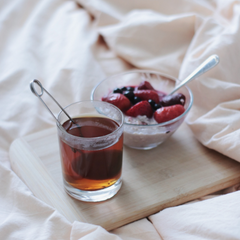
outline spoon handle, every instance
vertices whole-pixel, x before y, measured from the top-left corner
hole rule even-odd
[[[185,79],[168,95],[170,95],[177,91],[180,88],[187,83],[198,77],[209,70],[215,66],[219,63],[219,57],[216,55],[212,55],[208,58],[198,67]]]

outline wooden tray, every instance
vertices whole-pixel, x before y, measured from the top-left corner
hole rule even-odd
[[[123,186],[117,195],[111,199],[104,202],[96,203],[87,203],[78,201],[68,196],[63,189],[60,160],[57,135],[55,128],[40,132],[15,140],[10,147],[10,158],[13,169],[28,186],[35,196],[55,208],[67,218],[71,222],[76,220],[100,225],[106,229],[111,230],[136,220],[146,217],[159,211],[167,207],[175,206],[233,185],[240,182],[240,164],[212,150],[205,148],[196,140],[187,126],[184,123],[177,132],[165,143],[154,149],[145,151],[141,150],[136,150],[125,147],[123,157],[124,161],[123,168]]]

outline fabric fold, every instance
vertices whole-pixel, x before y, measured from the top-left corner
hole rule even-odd
[[[111,22],[98,24],[98,30],[105,40],[106,43],[115,54],[131,64],[136,68],[156,70],[182,80],[186,77],[208,57],[213,54],[217,54],[220,58],[220,63],[213,69],[188,84],[193,93],[194,99],[194,103],[186,121],[197,139],[204,145],[209,148],[213,149],[235,160],[240,161],[239,147],[236,143],[239,136],[238,129],[239,112],[237,100],[239,99],[238,89],[240,85],[238,77],[239,73],[238,62],[233,60],[240,54],[239,41],[239,24],[240,6],[239,2],[233,1],[226,2],[220,1],[212,1],[211,4],[204,1],[201,4],[196,1],[189,2],[183,1],[179,8],[165,10],[162,2],[149,4],[149,9],[142,9],[142,3],[135,4],[135,9],[117,2],[110,3],[106,1],[103,3],[112,9],[111,14],[115,11],[121,9],[121,18],[116,16],[117,22],[115,23]],[[96,16],[96,24],[101,20],[102,16],[106,16],[106,12],[102,11],[102,7],[94,1],[88,4],[102,15]],[[162,5],[162,10],[158,7]]]
[[[194,34],[195,22],[195,16],[192,14],[184,14],[167,16],[148,10],[134,10],[127,15],[121,23],[100,28],[99,31],[104,38],[110,48],[119,56],[138,68],[142,68],[156,70],[166,73],[170,73],[175,77],[177,77],[183,59]]]

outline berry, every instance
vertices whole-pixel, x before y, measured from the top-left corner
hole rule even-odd
[[[155,111],[157,110],[157,109],[162,107],[160,104],[156,103],[151,99],[148,100],[148,101],[150,104],[154,112]]]
[[[120,88],[122,91],[126,91],[127,89],[128,88],[124,86]]]
[[[130,91],[134,91],[135,88],[130,86],[129,86],[125,88],[127,89],[125,90]]]
[[[148,101],[150,104],[152,108],[153,108],[156,103],[154,103],[156,102],[151,99],[148,100]]]
[[[126,91],[122,94],[127,97],[130,101],[133,100],[133,99],[135,96],[133,92],[134,91]]]
[[[115,88],[113,91],[113,93],[122,93],[123,91],[119,88]]]
[[[176,105],[168,106],[157,109],[154,114],[154,119],[159,123],[161,123],[169,121],[181,115],[185,110],[183,106],[179,104]]]
[[[142,101],[139,97],[135,96],[132,101],[133,104],[135,104],[141,101]]]
[[[162,107],[160,104],[155,103],[154,108],[153,106],[154,111]]]
[[[154,89],[151,84],[147,81],[142,81],[144,82],[141,82],[137,88],[139,89],[137,90],[154,90]]]
[[[135,91],[134,92],[135,96],[136,96],[142,99],[143,100],[147,100],[152,99],[155,103],[159,103],[159,98],[158,93],[154,90],[137,90]]]
[[[106,96],[102,97],[102,101],[104,101],[112,104],[119,108],[121,111],[125,111],[129,109],[131,107],[131,103],[129,99],[122,94],[118,93],[114,93],[110,94]]]
[[[184,95],[180,93],[175,93],[177,94],[169,95],[168,95],[162,98],[160,102],[162,106],[170,106],[178,104],[180,104],[184,106],[185,102],[185,97]]]
[[[151,118],[153,113],[151,106],[148,101],[142,101],[134,105],[128,110],[126,111],[126,115],[134,117],[136,117],[140,115],[143,116],[145,115],[146,116],[149,118]]]

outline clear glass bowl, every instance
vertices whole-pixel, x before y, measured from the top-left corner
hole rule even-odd
[[[183,122],[185,118],[192,106],[193,100],[193,96],[191,90],[185,85],[178,90],[177,93],[181,93],[185,95],[186,99],[184,107],[186,111],[181,115],[169,121],[163,123],[157,124],[141,125],[133,124],[126,122],[126,117],[124,124],[124,145],[136,149],[145,149],[143,150],[151,149],[156,147],[168,139],[179,127]],[[159,72],[140,70],[135,70],[121,73],[106,78],[97,84],[92,91],[91,96],[91,100],[100,100],[103,96],[108,94],[114,89],[118,87],[129,86],[135,86],[139,85],[143,81],[149,81],[155,90],[161,91],[167,94],[171,92],[178,83],[180,83],[179,80],[165,74]]]

